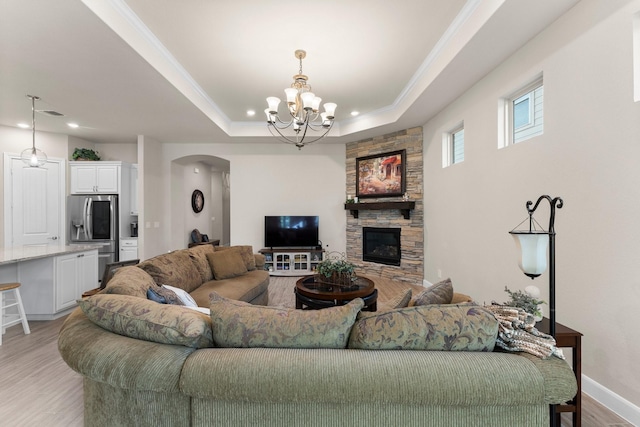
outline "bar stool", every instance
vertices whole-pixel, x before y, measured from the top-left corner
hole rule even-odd
[[[0,345],[2,345],[2,337],[7,327],[11,326],[18,323],[22,323],[24,334],[30,334],[30,330],[19,291],[20,283],[5,283],[0,285]],[[11,308],[12,307],[17,307],[18,314],[6,314],[6,309]],[[14,317],[18,318],[5,322],[6,318]],[[13,298],[8,294],[13,293]]]

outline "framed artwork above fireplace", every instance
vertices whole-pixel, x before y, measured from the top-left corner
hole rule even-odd
[[[406,185],[405,181],[406,157],[406,150],[396,151],[356,158],[356,197],[363,198],[395,197],[404,195]]]

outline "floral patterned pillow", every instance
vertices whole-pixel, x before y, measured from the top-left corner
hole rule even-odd
[[[212,331],[209,317],[194,310],[181,306],[161,304],[146,299],[116,294],[98,294],[78,302],[82,310],[91,321],[106,330],[128,337],[166,344],[179,345],[195,348],[202,348],[213,347]]]
[[[458,351],[493,351],[498,331],[498,322],[490,312],[479,306],[465,305],[425,305],[392,310],[384,312],[362,313],[352,328],[348,348],[376,350],[435,350]]]
[[[358,298],[343,306],[327,308],[320,310],[301,310],[253,305],[245,302],[227,299],[214,292],[210,294],[213,336],[216,346],[241,348],[252,347],[287,348],[332,348],[337,349],[346,347],[351,329],[358,313],[364,305],[363,299]]]

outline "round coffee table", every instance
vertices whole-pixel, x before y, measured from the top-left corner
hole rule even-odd
[[[336,306],[343,305],[356,298],[361,298],[365,301],[364,311],[377,311],[377,289],[375,289],[373,281],[363,276],[358,276],[353,285],[348,287],[326,283],[318,280],[317,275],[312,275],[303,277],[297,281],[294,292],[296,297],[296,309],[319,309]]]

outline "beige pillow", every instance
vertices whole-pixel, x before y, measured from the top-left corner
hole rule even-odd
[[[434,304],[450,304],[453,296],[453,288],[451,280],[448,278],[433,285],[416,295],[414,299],[411,301],[410,306],[416,306]]]
[[[202,283],[209,281],[213,279],[213,275],[208,261],[206,257],[207,253],[213,253],[214,249],[212,245],[206,244],[208,245],[197,245],[190,248],[188,250],[191,259],[201,276]]]
[[[196,311],[183,306],[161,304],[145,299],[123,295],[111,294],[98,294],[86,299],[78,300],[81,309],[90,320],[102,328],[120,335],[148,341],[197,348],[213,347],[212,334],[209,317]]]
[[[239,253],[245,264],[247,271],[251,271],[256,270],[256,265],[255,256],[251,245],[235,245],[237,246],[223,247],[216,247],[215,250],[216,252],[229,251],[234,251]]]
[[[230,250],[226,250],[224,251],[216,251],[206,255],[215,279],[219,280],[231,278],[243,275],[247,273],[247,268],[239,252]]]
[[[112,278],[107,284],[102,293],[109,294],[117,294],[134,296],[142,298],[147,298],[147,290],[151,287],[157,286],[153,278],[146,272],[136,266],[128,266],[117,269],[117,270]]]
[[[214,292],[210,294],[212,326],[214,341],[217,346],[241,348],[254,347],[283,348],[329,348],[340,349],[346,347],[353,324],[364,303],[359,297],[345,305],[317,310],[300,310],[276,307],[259,306],[240,301],[227,299]]]

